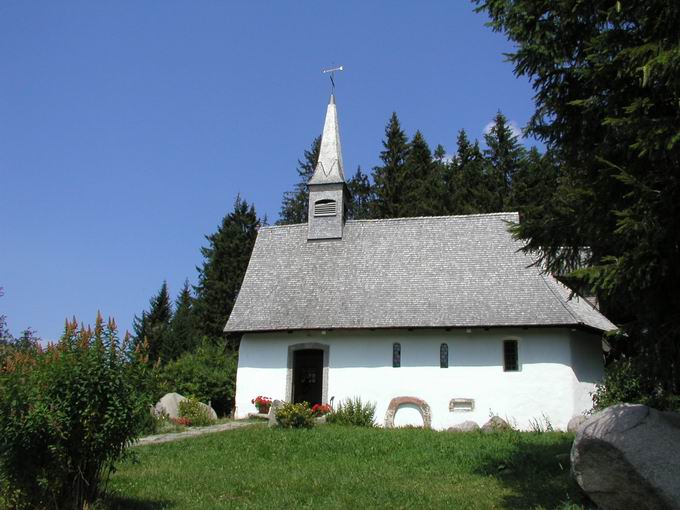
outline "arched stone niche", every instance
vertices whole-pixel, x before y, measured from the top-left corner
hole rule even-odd
[[[406,404],[410,404],[416,407],[422,416],[424,428],[431,428],[431,410],[429,405],[423,400],[415,397],[405,396],[396,397],[391,400],[386,413],[385,420],[385,428],[394,428],[394,419],[399,407]]]

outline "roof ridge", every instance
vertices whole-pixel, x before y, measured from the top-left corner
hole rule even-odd
[[[463,215],[448,215],[426,216],[399,217],[395,218],[380,218],[372,219],[348,220],[347,223],[374,222],[390,222],[412,220],[428,220],[437,219],[460,218],[494,217],[507,216],[518,216],[519,212],[498,212],[496,213],[482,213]]]
[[[393,222],[415,220],[432,220],[454,218],[474,218],[497,217],[502,217],[517,216],[518,218],[519,212],[513,212],[479,213],[475,214],[459,215],[420,216],[388,218],[362,219],[356,220],[347,220],[346,223],[366,223],[389,222]],[[260,230],[265,229],[275,229],[287,227],[295,227],[306,226],[308,223],[294,223],[296,224],[270,225],[260,227]]]

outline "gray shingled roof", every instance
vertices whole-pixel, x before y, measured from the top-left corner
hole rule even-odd
[[[518,222],[517,213],[352,221],[346,222],[342,240],[307,241],[307,224],[267,227],[260,230],[240,293],[225,329],[229,332],[314,329],[455,327],[540,326],[590,327],[599,330],[610,330],[616,327],[586,301],[577,297],[570,299],[570,291],[551,276],[542,274],[530,257],[518,250],[522,245],[507,232],[508,222]]]

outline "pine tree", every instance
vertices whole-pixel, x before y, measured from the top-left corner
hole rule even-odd
[[[175,302],[175,311],[170,323],[170,330],[166,341],[162,347],[162,359],[166,362],[177,359],[182,353],[193,351],[200,343],[200,336],[196,328],[193,306],[193,298],[191,292],[191,288],[188,280],[186,279],[183,287]]]
[[[375,209],[374,218],[392,218],[400,215],[403,198],[403,187],[405,175],[405,163],[409,150],[406,134],[401,128],[397,115],[393,113],[385,129],[385,138],[383,142],[384,149],[379,156],[383,164],[374,168],[373,176],[375,195]]]
[[[519,169],[525,154],[525,150],[520,144],[517,137],[513,132],[504,115],[499,110],[493,120],[493,126],[484,136],[487,147],[484,152],[485,157],[490,165],[489,170],[489,184],[493,199],[490,210],[485,212],[498,212],[511,210],[510,203],[511,190],[514,176]]]
[[[371,219],[375,206],[375,199],[372,186],[367,175],[363,173],[359,165],[356,172],[347,184],[350,196],[350,201],[348,211],[348,215],[349,219]]]
[[[304,151],[304,158],[302,161],[298,160],[297,172],[299,177],[299,181],[294,187],[293,191],[285,192],[284,194],[277,224],[281,225],[286,224],[306,223],[308,219],[308,197],[309,195],[307,185],[313,174],[318,161],[321,141],[321,136],[314,138],[309,149]]]
[[[172,317],[172,311],[168,289],[167,282],[164,281],[158,293],[150,299],[150,306],[149,311],[143,311],[141,317],[134,316],[133,326],[135,345],[143,344],[144,342],[148,342],[148,349],[149,363],[152,364],[161,359],[162,363],[168,360],[161,358],[164,344],[168,340],[170,329],[170,324]]]
[[[201,249],[204,260],[202,267],[198,268],[199,274],[198,285],[194,287],[196,294],[194,305],[199,331],[212,342],[218,342],[226,339],[223,330],[238,294],[252,251],[260,224],[253,205],[249,204],[238,196],[235,201],[233,211],[225,216],[216,232],[206,237],[209,244]]]

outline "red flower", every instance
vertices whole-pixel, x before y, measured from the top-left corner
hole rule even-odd
[[[327,404],[315,404],[311,409],[313,413],[317,416],[322,416],[331,412],[332,408]]]
[[[263,396],[257,396],[256,398],[251,400],[251,404],[252,402],[258,410],[259,413],[264,413],[264,414],[268,413],[272,402],[271,398]]]

